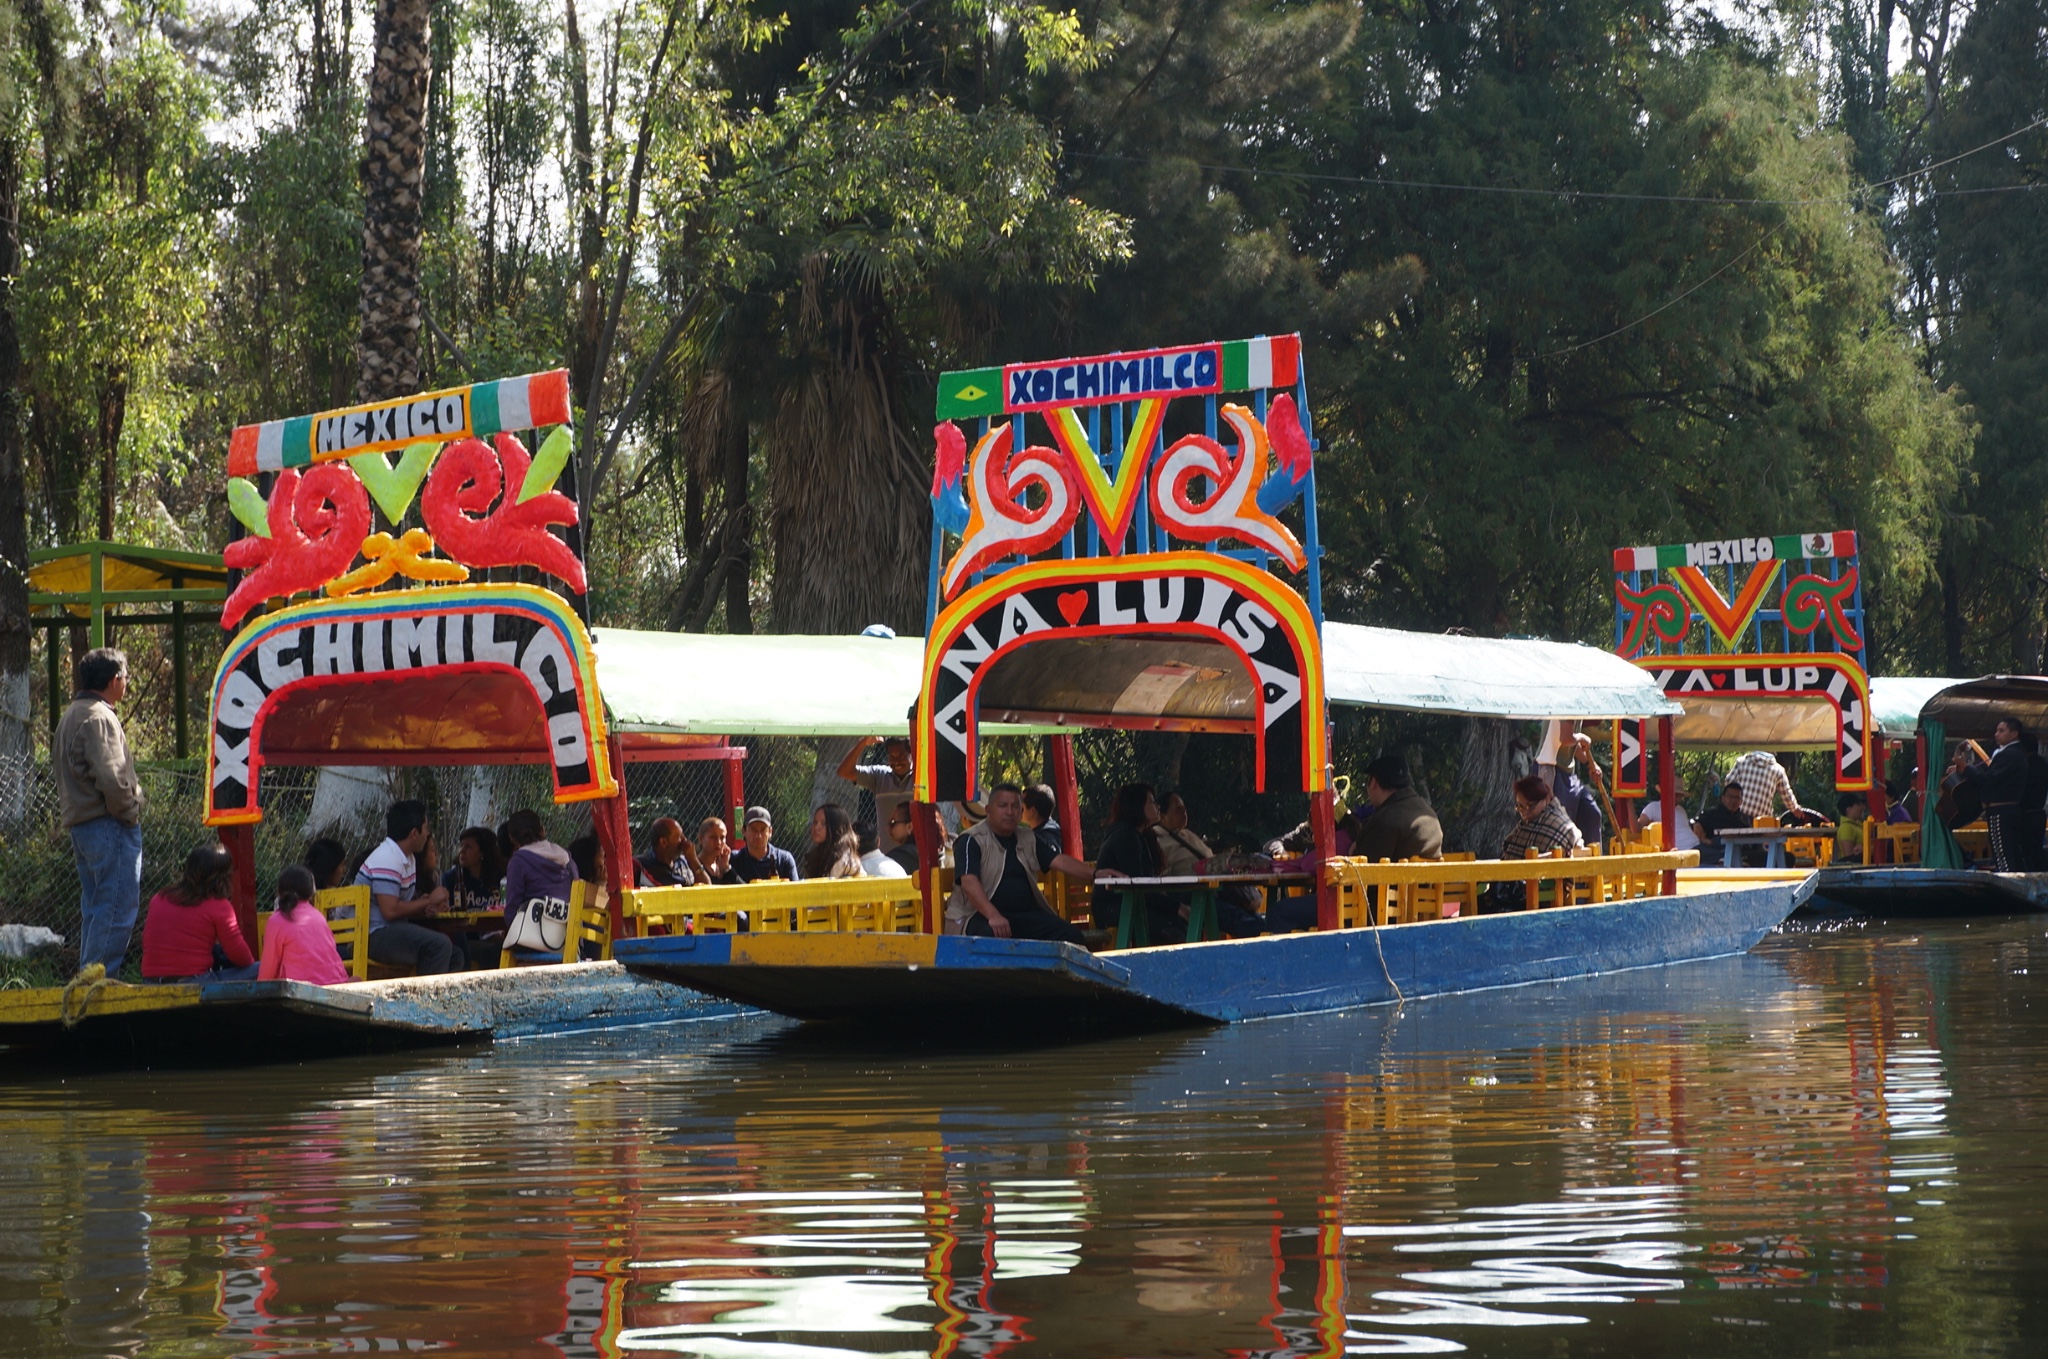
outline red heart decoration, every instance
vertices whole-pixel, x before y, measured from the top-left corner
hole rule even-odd
[[[1088,595],[1085,589],[1062,593],[1057,598],[1058,610],[1070,626],[1078,623],[1085,612],[1088,602]]]

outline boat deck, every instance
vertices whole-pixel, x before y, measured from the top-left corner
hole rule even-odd
[[[1946,869],[1884,865],[1829,868],[1816,873],[1815,890],[1802,912],[1815,915],[1860,915],[1899,918],[1942,918],[2027,913],[2048,911],[2048,873],[2005,873],[1976,869]]]
[[[285,981],[176,985],[133,985],[115,982],[86,986],[0,991],[0,1061],[53,1057],[84,1062],[224,1064],[534,1036],[650,1023],[730,1017],[742,1012],[739,1006],[654,979],[634,976],[615,962],[592,962],[319,986]]]

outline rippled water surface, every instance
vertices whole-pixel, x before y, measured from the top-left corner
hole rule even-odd
[[[2035,1355],[2048,1353],[2048,1009],[2048,923],[2015,921],[1781,935],[1747,958],[1332,1016],[1040,1050],[819,1038],[773,1022],[531,1042],[481,1051],[221,1073],[9,1077],[0,1087],[0,1354],[188,1356],[443,1351],[477,1355],[898,1356],[1660,1355]]]

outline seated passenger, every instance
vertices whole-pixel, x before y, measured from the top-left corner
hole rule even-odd
[[[897,864],[908,874],[915,874],[919,868],[919,853],[914,830],[912,803],[903,800],[892,807],[884,824],[879,844],[884,856]]]
[[[857,837],[853,833],[850,815],[842,805],[827,801],[815,808],[809,830],[810,843],[802,868],[802,875],[805,880],[858,877],[863,873]]]
[[[1162,819],[1155,793],[1148,783],[1132,783],[1119,788],[1112,805],[1112,813],[1096,858],[1099,877],[1105,871],[1117,877],[1144,878],[1164,876],[1164,857],[1152,828]],[[1151,944],[1184,942],[1187,901],[1180,894],[1151,890],[1142,894]],[[1121,924],[1122,892],[1095,892],[1093,914],[1098,925],[1114,929]]]
[[[1861,864],[1863,855],[1863,830],[1870,813],[1867,795],[1851,792],[1842,794],[1838,799],[1838,821],[1835,833],[1834,864]]]
[[[744,883],[775,879],[798,881],[803,877],[792,854],[772,844],[772,815],[766,807],[756,806],[746,809],[742,845],[732,850],[730,857],[730,871],[737,880]]]
[[[1365,795],[1374,810],[1360,824],[1351,849],[1357,858],[1399,860],[1411,858],[1439,859],[1442,855],[1443,833],[1439,820],[1428,802],[1414,788],[1403,758],[1385,754],[1367,766]]]
[[[449,892],[450,909],[471,912],[503,908],[502,894],[504,863],[497,834],[487,827],[473,826],[462,830],[458,843],[457,863],[442,876],[442,884]]]
[[[233,859],[218,842],[195,847],[187,856],[180,881],[153,896],[144,922],[141,970],[144,981],[154,983],[189,983],[254,980],[258,973],[257,963],[241,932],[230,894]]]
[[[307,867],[294,865],[282,870],[277,881],[276,907],[264,929],[259,981],[284,980],[331,986],[352,980],[326,918],[313,903],[316,888],[314,875]]]
[[[688,859],[687,840],[680,824],[671,817],[660,817],[649,827],[649,850],[635,857],[635,887],[691,886],[697,879]]]
[[[1674,850],[1698,849],[1700,845],[1700,835],[1680,796],[1673,820],[1674,834],[1670,844]],[[1668,820],[1660,796],[1643,803],[1634,820],[1635,830],[1642,831],[1653,822],[1661,824]],[[1649,788],[1654,791],[1661,788],[1661,774],[1658,766],[1652,763],[1648,777]]]
[[[864,822],[855,826],[855,833],[861,853],[860,861],[863,874],[872,877],[905,877],[909,874],[902,865],[881,852],[877,844],[873,827]]]
[[[990,791],[985,819],[959,837],[955,846],[956,885],[945,909],[945,931],[988,937],[1058,940],[1086,948],[1084,933],[1054,913],[1038,886],[1038,875],[1048,867],[1080,882],[1089,880],[1089,866],[1065,855],[1051,833],[1021,827],[1021,789],[1014,783],[999,783]]]
[[[1507,835],[1500,854],[1501,859],[1522,859],[1531,848],[1543,856],[1559,849],[1570,851],[1585,847],[1582,833],[1553,793],[1551,785],[1542,778],[1531,776],[1516,780],[1513,791],[1519,822]]]
[[[571,841],[566,848],[576,868],[576,876],[587,883],[598,885],[606,884],[608,859],[599,837],[594,833],[586,833]]]
[[[1197,835],[1188,828],[1189,814],[1184,798],[1178,792],[1167,795],[1161,808],[1160,820],[1150,829],[1159,847],[1165,874],[1169,876],[1188,876],[1198,872],[1202,863],[1213,855],[1213,850]]]
[[[529,808],[515,812],[506,822],[506,837],[514,849],[507,863],[505,882],[506,912],[505,946],[519,954],[559,954],[566,941],[570,897],[579,871],[570,851],[548,839],[539,814]]]
[[[731,862],[732,847],[727,826],[721,817],[711,816],[700,822],[697,839],[698,862],[703,868],[703,882],[715,885],[735,885],[741,881],[732,871]]]
[[[304,865],[314,877],[316,891],[330,889],[346,885],[347,871],[347,852],[339,842],[323,836],[310,842],[305,850]]]
[[[1022,796],[1023,808],[1021,815],[1022,824],[1034,830],[1047,830],[1057,835],[1061,829],[1057,817],[1057,805],[1055,792],[1049,785],[1041,784],[1024,789]]]
[[[1718,852],[1723,847],[1719,832],[1732,829],[1746,829],[1752,826],[1752,818],[1743,808],[1744,793],[1741,785],[1731,780],[1723,786],[1718,803],[1701,814],[1696,822],[1704,846],[1713,846]],[[1762,851],[1756,851],[1759,863],[1762,858]]]
[[[354,883],[371,888],[369,955],[374,962],[411,968],[420,976],[462,971],[467,964],[459,944],[451,936],[415,923],[415,918],[428,918],[447,906],[448,890],[437,884],[426,894],[418,893],[418,853],[432,840],[424,803],[414,799],[394,802],[386,811],[387,836],[359,866]]]
[[[1202,871],[1205,862],[1215,854],[1205,841],[1189,829],[1189,812],[1184,798],[1177,792],[1168,795],[1162,808],[1160,820],[1153,828],[1167,876],[1192,876]],[[1264,931],[1265,923],[1257,912],[1260,897],[1256,889],[1243,884],[1225,884],[1217,892],[1215,906],[1219,927],[1226,936],[1234,938],[1252,937]]]

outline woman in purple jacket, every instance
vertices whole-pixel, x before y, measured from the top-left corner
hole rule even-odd
[[[506,942],[517,956],[536,957],[551,953],[559,957],[567,936],[571,892],[577,873],[569,851],[548,840],[537,811],[519,810],[506,822],[505,835],[512,851],[505,868]]]

